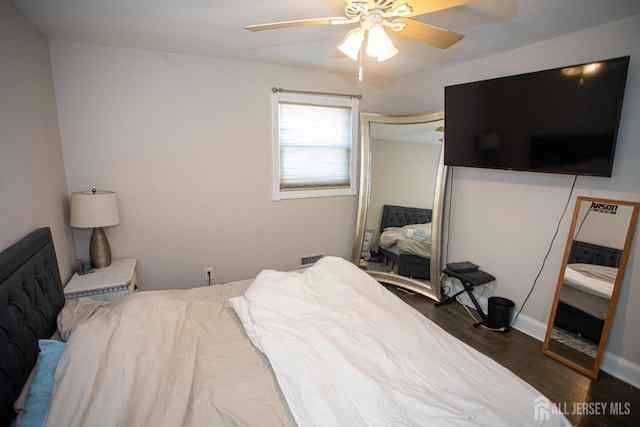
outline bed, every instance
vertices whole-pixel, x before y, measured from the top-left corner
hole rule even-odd
[[[555,320],[554,324],[560,328],[599,343],[604,323],[610,304],[610,298],[614,287],[622,250],[580,241],[573,241],[566,267]]]
[[[390,205],[384,205],[381,218],[380,231],[378,242],[378,250],[384,257],[387,263],[391,262],[397,267],[396,274],[417,279],[430,279],[431,228],[432,210],[428,209]]]
[[[0,253],[0,355],[0,411],[0,425],[5,426],[13,416],[13,405],[29,376],[38,356],[38,339],[51,337],[56,330],[56,316],[63,306],[65,301],[54,247],[49,228],[36,230],[10,248]]]
[[[506,426],[520,424],[569,426],[568,421],[540,393],[502,366],[446,333],[348,261],[327,256],[306,270],[293,272],[263,271],[254,279],[186,290],[143,291],[116,300],[99,302],[82,297],[64,302],[49,230],[34,232],[0,255],[2,275],[0,329],[2,360],[2,426],[13,420],[17,425],[78,426],[153,425],[164,426],[241,425],[308,426],[471,425]],[[22,411],[16,419],[14,410],[22,388],[29,391]],[[5,313],[17,304],[21,319],[15,322]],[[35,417],[36,424],[26,423]]]

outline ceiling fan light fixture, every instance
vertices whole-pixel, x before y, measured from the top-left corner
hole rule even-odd
[[[353,1],[351,4],[353,8],[364,14],[368,13],[369,5],[367,1]]]
[[[382,24],[386,27],[395,32],[399,32],[405,29],[407,25],[405,22],[398,22],[394,21],[390,22],[386,21]]]
[[[361,28],[357,28],[350,31],[344,40],[337,48],[346,55],[355,61],[359,60],[358,59],[359,52],[363,42],[363,36]]]
[[[410,5],[406,4],[408,3],[404,3],[394,9],[394,15],[399,16],[406,16],[412,13],[414,11],[413,10]]]
[[[391,48],[384,53],[379,55],[376,57],[377,61],[378,62],[382,62],[387,60],[393,57],[399,53],[399,51],[396,47],[392,45]]]
[[[381,62],[395,56],[399,51],[395,47],[382,26],[376,25],[369,29],[368,34],[368,38],[366,51],[367,55],[377,58],[378,62]]]
[[[364,53],[374,58],[379,62],[385,61],[397,55],[399,51],[389,37],[387,30],[392,31],[400,37],[433,46],[441,49],[445,49],[463,39],[464,35],[436,27],[413,19],[418,16],[463,5],[475,0],[345,0],[344,16],[294,20],[246,26],[246,29],[253,32],[303,26],[359,24],[359,28],[349,31],[339,43],[337,49],[343,54],[358,62],[359,72],[359,81],[362,81],[362,69]]]

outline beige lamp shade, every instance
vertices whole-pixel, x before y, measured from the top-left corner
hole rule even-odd
[[[70,225],[77,228],[88,228],[112,226],[120,223],[119,211],[115,192],[92,190],[93,191],[75,192],[71,194]]]
[[[90,243],[90,255],[93,267],[98,268],[108,267],[111,263],[111,253],[109,243],[106,235],[102,227],[110,226],[119,224],[120,220],[116,194],[110,191],[99,191],[93,188],[91,191],[79,192],[75,192],[71,194],[70,225],[76,228],[93,228]]]

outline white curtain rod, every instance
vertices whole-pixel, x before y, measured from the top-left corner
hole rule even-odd
[[[324,95],[339,96],[353,98],[362,99],[362,95],[358,94],[346,94],[336,93],[318,92],[308,91],[290,90],[281,88],[273,87],[272,90],[273,93],[280,93],[284,92],[293,93],[305,94]]]

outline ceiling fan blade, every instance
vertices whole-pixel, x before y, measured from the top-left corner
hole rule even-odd
[[[406,38],[433,46],[443,49],[447,48],[464,38],[464,35],[429,25],[409,19],[404,18],[400,18],[393,21],[394,25],[396,23],[406,24],[403,30],[393,33]]]
[[[472,2],[475,0],[396,0],[395,4],[393,5],[392,10],[396,9],[404,4],[408,4],[411,8],[412,12],[402,16],[411,17],[451,8]]]
[[[344,17],[330,17],[328,18],[307,19],[303,20],[287,21],[281,22],[246,26],[245,29],[253,32],[267,30],[278,29],[301,26],[326,25],[334,25],[347,24],[359,21],[358,20],[348,19]]]

